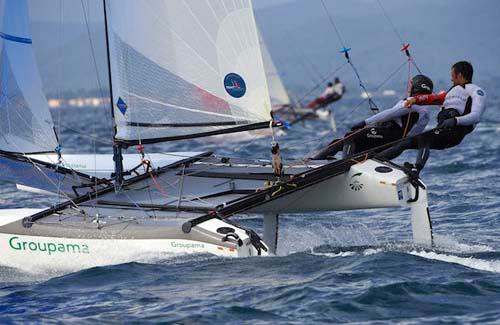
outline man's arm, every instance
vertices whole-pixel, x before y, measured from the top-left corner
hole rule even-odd
[[[469,125],[473,125],[477,124],[480,120],[483,113],[485,109],[485,92],[481,89],[477,87],[471,95],[472,101],[472,105],[470,113],[456,118],[457,122],[457,125],[467,126]]]
[[[321,98],[325,98],[329,96],[333,93],[333,89],[329,87],[327,88],[326,88],[320,96]]]
[[[386,110],[384,110],[369,118],[365,120],[366,125],[367,124],[372,124],[389,121],[396,118],[400,117],[408,113],[408,109],[404,108],[403,105],[403,101],[399,101],[398,103],[391,108]]]
[[[406,107],[410,107],[414,104],[421,105],[441,105],[443,104],[447,94],[448,93],[443,91],[437,94],[423,95],[419,95],[412,97],[407,98],[404,105]]]

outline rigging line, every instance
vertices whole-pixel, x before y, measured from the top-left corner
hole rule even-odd
[[[59,61],[60,59],[59,66],[59,78],[60,86],[58,90],[58,94],[59,100],[62,100],[62,86],[64,79],[64,71],[63,66],[64,68],[63,60],[64,56],[63,55],[63,43],[64,35],[63,33],[64,15],[63,0],[59,0],[59,10],[60,8],[59,16],[60,14],[59,20],[60,24],[59,25]],[[60,135],[61,131],[61,111],[59,108],[57,111],[57,131]]]
[[[84,2],[80,0],[81,5],[86,28],[87,35],[89,40],[90,48],[90,52],[94,66],[97,81],[100,94],[101,94],[101,98],[110,98],[110,102],[112,97],[113,96],[105,96],[104,91],[100,77],[99,72],[95,51],[95,49],[91,33],[90,28],[89,20]],[[97,141],[95,136],[94,138],[94,167],[96,173],[97,167],[97,148],[96,143]],[[93,128],[94,132],[92,133],[96,134],[97,115],[94,115],[95,119]],[[97,186],[96,188],[95,194],[95,198],[97,201],[98,195]],[[87,1],[87,6],[90,12],[90,5]],[[98,213],[99,213],[98,207],[94,206]],[[103,1],[103,7],[105,4]],[[96,186],[97,184],[97,178],[96,180]],[[110,82],[111,85],[111,79]],[[110,104],[113,105],[113,103]]]
[[[402,70],[402,68],[406,66],[407,62],[405,59],[405,62],[404,62],[397,67],[386,79],[375,88],[374,93],[377,93],[381,88],[383,86],[398,73]],[[359,102],[350,112],[350,114],[357,110],[361,105],[365,103],[368,99],[366,98]]]
[[[402,36],[397,29],[395,25],[385,9],[380,0],[377,0],[377,2],[381,9],[385,17],[388,21],[392,28],[394,32],[398,38],[401,44],[405,44],[405,42],[403,40]]]
[[[405,60],[402,64],[395,69],[384,81],[375,88],[374,93],[377,93],[383,85],[384,85],[400,71],[400,70],[409,62]],[[306,144],[324,139],[335,132],[330,131],[329,133],[320,137],[318,137],[303,143]],[[351,114],[364,104],[368,99],[364,99],[358,103],[358,104],[348,113]],[[309,155],[315,151],[316,150],[311,150],[313,151],[308,152],[306,156]]]
[[[324,1],[325,0],[321,0],[321,2],[326,13],[328,17],[331,24],[332,25],[343,48],[346,48],[345,43],[334,21],[332,17],[329,13],[328,9]]]
[[[185,170],[186,166],[185,163],[182,167],[182,172],[180,182],[179,192],[178,196],[179,195],[177,203],[176,215],[176,219],[178,217],[178,213],[181,205],[182,199],[182,195],[184,188],[184,182]]]
[[[43,171],[29,156],[25,154],[23,154],[23,157],[27,159],[42,175],[43,176],[56,188],[57,188],[57,186],[55,182],[44,172]],[[72,198],[63,191],[61,191],[62,195],[62,196],[66,197],[66,199],[72,203],[74,207],[78,208],[79,206],[74,202]]]
[[[323,150],[326,149],[328,149],[334,146],[339,143],[345,142],[348,139],[361,132],[362,131],[367,129],[367,127],[366,127],[353,131],[346,136],[343,137],[327,145]],[[314,151],[309,152],[306,156],[308,156],[316,150],[312,150]]]
[[[377,2],[382,11],[384,16],[391,26],[395,34],[399,40],[402,46],[403,46],[402,51],[404,50],[406,55],[408,56],[409,61],[411,61],[419,73],[422,74],[422,73],[416,62],[414,58],[409,52],[408,47],[409,44],[405,43],[402,36],[395,25],[382,4],[381,0],[377,0]]]
[[[306,64],[308,64],[311,69],[311,71],[315,74],[315,78],[319,77],[320,79],[322,76],[322,75],[317,66],[302,52],[301,54],[302,60],[304,60]]]
[[[109,98],[109,96],[105,96],[104,93],[103,87],[100,79],[97,61],[95,53],[95,49],[91,33],[88,19],[87,14],[83,0],[80,0],[81,5],[85,22],[87,35],[88,37],[91,48],[91,54],[96,74],[96,78],[98,83],[100,94],[101,92],[101,98]]]
[[[92,39],[92,35],[90,29],[89,19],[87,16],[87,12],[84,5],[83,0],[79,0],[82,7],[83,15],[85,21],[85,25],[90,46],[90,53],[92,57],[92,62],[93,62],[96,75],[97,82],[101,96],[101,98],[108,98],[109,96],[104,97],[104,91],[99,74],[99,69],[97,65],[97,59],[96,59],[94,43]],[[94,171],[97,175],[97,147],[95,138],[93,142],[94,152]],[[95,115],[95,119],[93,127],[94,132],[92,133],[96,134],[97,115]],[[96,201],[98,197],[98,192],[96,189],[95,194]],[[98,211],[96,212],[99,213],[99,209],[94,204],[94,208]],[[90,12],[90,5],[87,1],[87,6]],[[97,177],[95,183],[97,190]],[[103,2],[103,6],[105,5]]]
[[[365,87],[358,71],[349,55],[350,48],[347,48],[343,39],[333,19],[333,17],[329,12],[324,0],[321,0],[322,5],[329,20],[334,29],[341,44],[343,48],[342,47],[341,53],[343,53],[348,63],[349,63],[359,82],[359,86],[363,89],[368,99],[370,109],[374,114],[379,110],[377,106],[371,97],[370,94]]]
[[[300,98],[297,100],[302,106],[302,101],[305,99],[321,86],[325,81],[329,79],[343,69],[348,63],[349,62],[344,62],[344,63],[336,68],[321,79],[313,88]]]
[[[93,140],[94,142],[103,144],[108,145],[112,145],[112,141],[108,140],[100,139],[96,134],[96,133],[93,134],[85,133],[76,129],[70,128],[72,127],[64,126],[62,124],[61,129],[68,131],[70,131],[77,134]]]
[[[151,218],[151,214],[150,216],[143,207],[142,209],[139,204],[131,198],[131,197],[127,192],[127,190],[122,191],[120,192],[123,193],[131,204],[135,205],[138,209],[139,210],[143,212],[146,217]]]

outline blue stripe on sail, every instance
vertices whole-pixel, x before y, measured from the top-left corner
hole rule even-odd
[[[0,37],[6,40],[12,41],[20,43],[28,44],[32,44],[32,40],[28,38],[24,38],[11,35],[0,32]]]

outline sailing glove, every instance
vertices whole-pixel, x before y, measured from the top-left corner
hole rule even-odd
[[[351,127],[351,131],[353,131],[364,128],[366,126],[366,122],[364,120],[360,122],[355,124]]]
[[[438,127],[438,128],[443,129],[449,129],[455,127],[457,125],[457,121],[455,117],[444,120]]]

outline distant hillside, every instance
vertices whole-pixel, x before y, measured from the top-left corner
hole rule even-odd
[[[449,85],[449,67],[455,60],[470,59],[476,67],[476,78],[482,80],[500,77],[499,61],[500,53],[500,0],[421,0],[417,1],[381,0],[403,38],[412,44],[412,52],[423,71],[434,79],[438,89],[445,88]],[[278,67],[288,87],[300,93],[309,88],[319,79],[319,75],[328,72],[346,61],[338,51],[341,46],[319,0],[297,0],[285,2],[276,6],[259,5],[255,15]],[[78,17],[79,1],[65,2],[67,15],[75,16],[70,23],[65,22],[61,33],[60,22],[49,19],[38,20],[32,23],[34,45],[46,92],[53,95],[62,92],[78,92],[98,88],[96,69],[91,55],[90,44],[82,14]],[[372,89],[388,76],[405,58],[399,51],[399,41],[375,0],[326,0],[328,5],[347,46],[352,47],[352,58],[370,89]],[[98,6],[93,4],[93,16],[91,31],[102,86],[107,88],[107,73],[103,24],[97,14]],[[346,67],[338,75],[346,82],[351,94],[359,94],[359,89],[351,71]],[[405,86],[406,73],[403,68],[386,86],[402,92]],[[52,10],[45,9],[56,17]],[[57,4],[57,0],[48,4]]]
[[[477,79],[489,79],[500,76],[499,58],[500,54],[500,21],[498,17],[500,10],[500,1],[492,0],[421,0],[417,1],[381,0],[394,24],[404,39],[412,44],[412,53],[423,72],[430,75],[436,82],[438,87],[445,88],[449,85],[449,67],[455,61],[465,59],[472,61],[475,67]],[[310,61],[322,71],[328,71],[346,61],[338,51],[341,46],[319,0],[298,0],[287,4],[256,11],[256,16],[265,38],[287,84],[293,88],[299,88],[311,85],[309,81],[314,74],[309,63],[309,73],[303,66],[305,61]],[[330,1],[326,1],[347,46],[352,48],[352,58],[366,82],[373,86],[381,82],[404,60],[404,56],[399,52],[400,42],[376,1],[368,0]],[[357,86],[350,69],[343,69],[341,76],[352,88]],[[404,85],[407,73],[403,71],[392,81],[392,86]]]
[[[75,95],[98,89],[99,85],[97,78],[96,68],[94,63],[88,34],[83,24],[64,24],[63,33],[61,38],[59,23],[35,22],[32,25],[33,43],[46,94],[54,96],[62,92]],[[101,83],[104,89],[108,89],[108,81],[104,32],[101,26],[91,26],[92,41]]]

